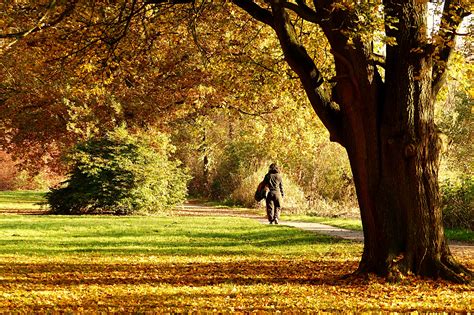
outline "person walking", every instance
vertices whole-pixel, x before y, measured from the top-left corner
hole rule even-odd
[[[274,162],[269,167],[269,172],[265,175],[264,180],[265,183],[269,189],[269,191],[266,197],[266,205],[267,217],[270,224],[278,224],[279,220],[282,202],[284,195],[282,179],[282,176],[278,167]]]

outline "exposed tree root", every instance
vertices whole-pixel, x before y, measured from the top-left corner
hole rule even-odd
[[[437,261],[436,263],[439,270],[439,276],[443,279],[454,282],[459,283],[473,283],[474,273],[465,267],[461,265],[454,260],[451,255],[447,255],[449,256],[443,257],[442,261]]]
[[[367,280],[369,279],[369,273],[365,272],[360,272],[358,268],[357,270],[351,273],[341,276],[341,279],[346,280],[360,279]]]
[[[454,258],[449,254],[442,257],[442,261],[444,265],[450,266],[450,268],[454,270],[456,273],[463,274],[470,276],[471,278],[474,277],[474,272],[468,269],[462,265],[456,262]]]
[[[429,263],[425,261],[423,268],[416,270],[408,260],[404,258],[387,264],[385,268],[371,266],[365,262],[360,264],[358,269],[352,274],[346,277],[356,276],[359,277],[367,276],[372,273],[387,279],[387,281],[396,283],[401,281],[408,275],[413,275],[435,279],[439,278],[456,283],[465,284],[472,283],[474,279],[474,273],[470,270],[455,261],[453,257],[449,254],[444,256],[442,260],[436,259],[432,259]]]

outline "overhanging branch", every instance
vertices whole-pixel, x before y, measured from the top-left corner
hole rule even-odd
[[[370,57],[370,59],[373,63],[374,64],[380,66],[384,68],[385,66],[385,56],[379,54],[373,53],[372,53]]]
[[[433,70],[433,81],[432,85],[433,97],[435,97],[441,88],[445,80],[446,76],[447,64],[455,45],[456,32],[464,17],[465,17],[471,14],[462,6],[462,0],[446,0],[444,4],[441,22],[440,23],[440,29],[436,37],[436,50],[433,59],[435,62]]]
[[[47,20],[51,14],[51,10],[53,10],[56,6],[56,1],[52,0],[49,4],[46,13],[37,21],[35,26],[30,29],[14,33],[0,34],[0,38],[15,38],[16,40],[8,45],[7,48],[11,47],[14,44],[19,40],[23,38],[32,33],[48,28],[52,27],[56,25],[62,21],[72,13],[76,5],[76,1],[68,1],[64,10],[64,11],[51,21],[47,21]]]
[[[295,12],[298,16],[307,21],[315,23],[319,23],[321,19],[318,14],[303,1],[302,0],[298,0],[296,4],[287,1],[283,1],[282,5],[286,8]]]
[[[286,60],[291,68],[299,77],[310,102],[314,110],[330,133],[331,140],[336,142],[343,143],[341,128],[340,112],[333,107],[331,101],[330,93],[322,87],[324,80],[322,74],[316,66],[313,60],[308,54],[306,50],[299,42],[295,30],[285,9],[281,1],[276,0],[271,2],[274,19],[274,28],[276,32]]]
[[[233,0],[232,2],[239,7],[248,13],[254,18],[259,21],[268,25],[274,28],[274,20],[271,12],[263,8],[253,1],[249,0]]]

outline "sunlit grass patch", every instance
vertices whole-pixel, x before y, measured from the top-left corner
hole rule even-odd
[[[92,217],[70,216],[2,216],[0,220],[0,254],[29,254],[50,256],[83,253],[92,253],[99,255],[231,255],[281,254],[303,255],[307,252],[315,250],[314,245],[318,244],[318,251],[324,254],[338,244],[344,244],[344,241],[333,239],[329,237],[300,231],[292,228],[266,226],[252,220],[240,218],[198,217],[120,217],[96,216]]]
[[[0,219],[0,312],[40,313],[69,312],[79,313],[114,312],[137,313],[150,312],[167,313],[203,311],[208,312],[261,312],[364,311],[370,310],[397,311],[472,311],[472,287],[410,278],[406,283],[390,284],[379,278],[343,277],[356,270],[362,249],[361,244],[320,236],[293,228],[260,224],[250,219],[226,217],[178,217],[34,216],[4,215]],[[467,259],[468,266],[473,267],[472,259]]]
[[[342,218],[336,218],[324,217],[308,215],[286,215],[282,214],[282,220],[294,221],[305,222],[312,222],[325,224],[352,230],[356,230],[361,231],[362,229],[362,224],[360,219]]]
[[[465,242],[474,243],[474,231],[466,229],[454,228],[450,229],[445,229],[445,233],[447,238],[451,240],[453,240]]]
[[[38,204],[45,201],[45,192],[41,191],[0,191],[0,210],[17,209],[39,209],[43,208]]]

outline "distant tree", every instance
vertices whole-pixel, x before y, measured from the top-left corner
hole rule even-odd
[[[472,151],[474,144],[474,118],[472,114],[472,106],[474,87],[472,80],[474,69],[474,60],[468,61],[473,55],[472,46],[463,45],[461,50],[452,56],[450,67],[448,74],[449,79],[441,91],[436,112],[438,125],[442,132],[445,139],[440,169],[440,181],[442,201],[443,219],[445,226],[450,227],[474,229],[474,213],[473,209],[474,201],[474,158]]]

